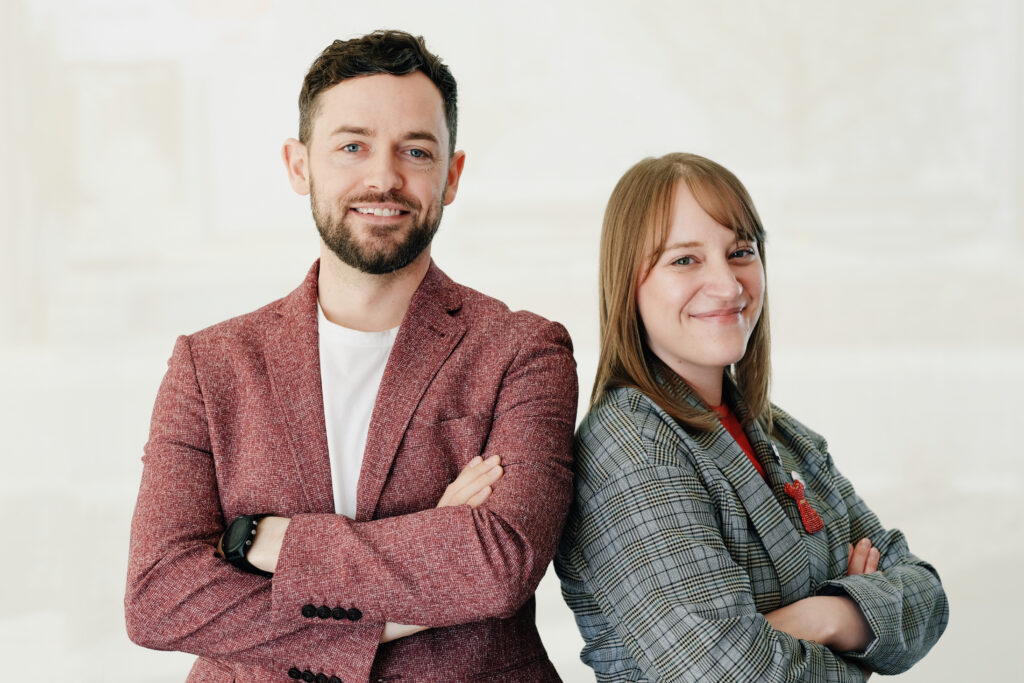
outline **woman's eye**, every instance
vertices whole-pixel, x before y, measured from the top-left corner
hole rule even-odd
[[[673,264],[678,265],[691,265],[695,262],[695,258],[691,256],[683,256],[673,261]]]
[[[747,258],[751,257],[756,256],[756,250],[752,247],[743,247],[734,251],[731,255],[732,258]]]

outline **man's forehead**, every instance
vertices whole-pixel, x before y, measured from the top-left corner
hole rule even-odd
[[[407,75],[375,74],[346,79],[317,95],[317,113],[313,128],[318,134],[328,135],[347,127],[362,129],[363,133],[384,134],[432,133],[440,143],[446,142],[447,134],[443,102],[440,91],[424,73],[417,71]]]

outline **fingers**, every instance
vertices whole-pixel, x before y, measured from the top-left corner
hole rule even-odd
[[[869,552],[866,564],[865,573],[871,573],[877,571],[880,560],[880,551],[876,548],[872,547]]]
[[[491,492],[489,487],[501,477],[503,470],[500,465],[500,456],[494,455],[485,460],[478,456],[473,458],[463,469],[455,480],[448,486],[437,507],[451,506],[469,504],[475,507],[485,501]]]
[[[856,545],[849,545],[849,554],[847,574],[849,576],[877,571],[880,558],[880,554],[878,550],[871,545],[870,539],[866,537],[859,541]]]
[[[488,499],[492,491],[491,486],[486,486],[467,500],[466,504],[475,509],[477,507]]]

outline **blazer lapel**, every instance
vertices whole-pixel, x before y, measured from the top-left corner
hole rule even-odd
[[[732,486],[775,567],[780,586],[779,604],[787,604],[806,595],[810,582],[809,559],[799,531],[779,501],[785,499],[781,466],[777,463],[769,438],[754,420],[745,425],[744,430],[756,454],[766,471],[768,482],[762,479],[742,448],[721,424],[712,432],[689,435],[701,448]],[[669,390],[696,406],[702,406],[701,402],[677,375],[668,370],[664,384]],[[748,415],[745,405],[731,381],[726,377],[723,391],[741,423]]]
[[[317,284],[319,260],[313,266],[299,288],[280,301],[277,312],[278,318],[268,325],[265,334],[265,354],[268,376],[277,403],[285,418],[292,461],[297,471],[309,512],[334,512],[334,505],[329,454],[327,444],[320,369],[318,324],[317,319]]]
[[[424,393],[438,371],[465,333],[465,325],[453,315],[461,308],[461,297],[456,286],[431,262],[428,272],[414,295],[398,333],[379,388],[370,424],[357,492],[357,522],[372,519],[393,461],[411,418]]]
[[[781,587],[781,604],[787,604],[806,596],[811,582],[810,561],[800,529],[802,523],[795,505],[785,504],[779,501],[791,501],[783,489],[790,479],[770,438],[756,420],[750,420],[747,407],[734,383],[727,376],[723,388],[731,405],[735,406],[737,418],[744,424],[744,431],[757,457],[765,470],[767,486],[758,486],[750,499],[750,506],[758,508],[757,515],[747,508],[755,527],[776,567]],[[740,447],[734,443],[734,447],[746,458]]]

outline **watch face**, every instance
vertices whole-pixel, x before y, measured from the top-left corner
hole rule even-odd
[[[237,519],[230,524],[225,534],[223,546],[225,553],[236,553],[243,550],[245,542],[253,537],[252,531],[254,528],[249,517],[243,517]]]

